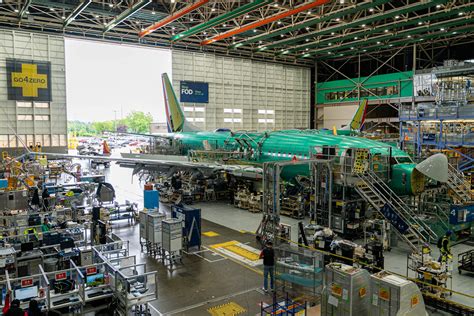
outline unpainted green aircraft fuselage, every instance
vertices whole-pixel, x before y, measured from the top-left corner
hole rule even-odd
[[[391,155],[391,180],[389,184],[394,191],[401,195],[420,193],[423,189],[423,177],[415,168],[416,164],[414,164],[408,154],[398,148],[390,146],[384,143],[360,137],[335,135],[315,130],[302,131],[298,130],[284,130],[262,133],[236,132],[182,132],[166,134],[166,137],[171,138],[183,148],[183,154],[187,154],[189,150],[203,150],[205,142],[214,149],[236,150],[245,146],[246,150],[252,150],[251,158],[247,162],[262,164],[266,162],[309,159],[310,152],[320,152],[323,146],[338,147],[338,154],[342,155],[345,149],[356,148],[367,148],[372,155],[377,154],[386,156]],[[308,175],[308,167],[303,165],[296,165],[283,168],[282,177],[286,179],[291,179],[298,175]]]

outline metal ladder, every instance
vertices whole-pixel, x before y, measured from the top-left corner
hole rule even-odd
[[[472,196],[470,188],[467,184],[464,178],[464,175],[453,166],[450,164],[448,164],[448,179],[447,184],[449,188],[453,191],[462,203],[468,203],[472,202]]]
[[[433,232],[429,226],[417,217],[415,212],[399,197],[392,191],[388,185],[373,172],[370,171],[363,174],[358,174],[359,181],[357,182],[355,187],[359,194],[390,222],[403,240],[415,251],[419,251],[423,243],[437,240],[438,236]],[[389,207],[399,217],[399,221],[401,221],[406,225],[406,229],[401,229],[395,219],[387,217],[383,212],[384,207]]]

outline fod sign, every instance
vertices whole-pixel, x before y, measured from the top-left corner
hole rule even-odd
[[[208,103],[209,98],[208,87],[208,83],[202,82],[180,81],[180,102],[197,103]]]

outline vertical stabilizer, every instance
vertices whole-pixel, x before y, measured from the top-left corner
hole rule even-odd
[[[167,74],[163,72],[162,77],[163,89],[165,102],[165,106],[167,121],[168,132],[181,132],[184,130],[185,120],[184,114],[180,106],[177,98]]]
[[[369,99],[363,99],[360,104],[350,124],[350,129],[356,131],[360,131],[365,121],[367,108],[368,100]]]

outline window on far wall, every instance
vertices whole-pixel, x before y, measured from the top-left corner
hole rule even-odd
[[[223,109],[224,113],[235,113],[240,114],[242,113],[242,109],[238,108],[225,108]]]
[[[224,118],[224,122],[227,123],[241,123],[242,121],[242,119],[240,118]]]
[[[187,121],[192,122],[203,122],[206,120],[203,118],[186,118]]]
[[[28,115],[30,114],[25,115],[23,114],[19,114],[21,115],[17,115],[18,122],[19,121],[29,121],[33,120],[33,115]]]
[[[49,115],[35,115],[35,120],[38,121],[49,121]]]
[[[185,112],[204,112],[205,110],[205,108],[203,107],[196,107],[190,106],[186,106],[183,108]]]
[[[32,106],[32,102],[17,101],[16,103],[17,107],[27,108],[31,108]]]
[[[35,102],[34,104],[35,108],[49,108],[49,103],[45,102]]]

